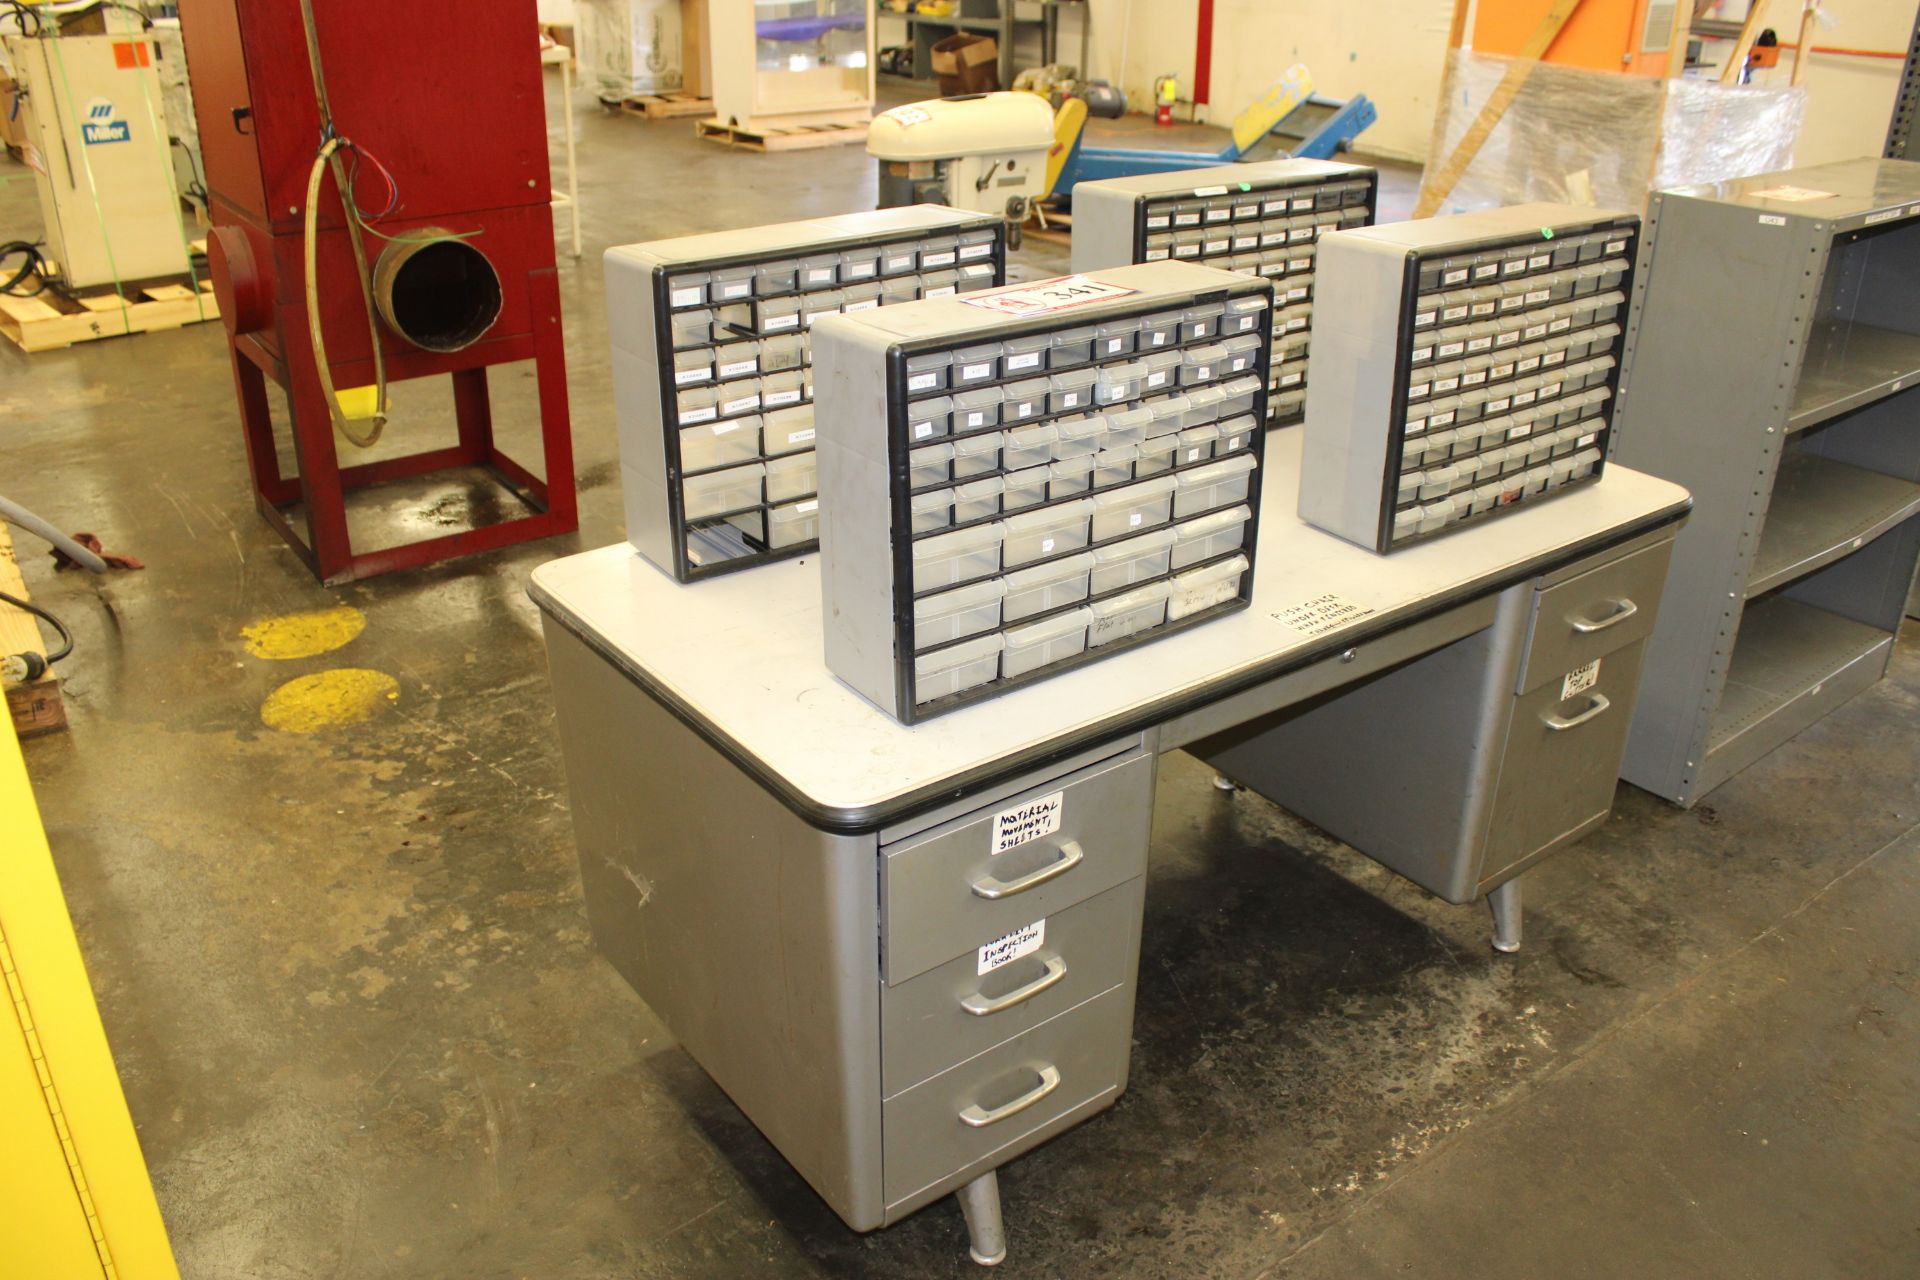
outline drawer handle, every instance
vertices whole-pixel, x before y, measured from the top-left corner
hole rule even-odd
[[[1002,996],[990,999],[976,993],[963,999],[960,1004],[964,1010],[973,1016],[986,1016],[1018,1005],[1040,994],[1060,982],[1066,976],[1067,966],[1062,958],[1054,955],[1046,960],[1043,974],[1030,983]]]
[[[1071,870],[1083,860],[1084,852],[1077,841],[1065,841],[1058,846],[1059,858],[1036,871],[1011,881],[1003,881],[990,875],[972,883],[972,890],[975,895],[988,900],[997,900],[1013,896],[1044,884]]]
[[[1036,1088],[1016,1099],[992,1110],[984,1110],[976,1104],[969,1105],[958,1114],[961,1121],[970,1127],[982,1128],[1014,1116],[1036,1104],[1055,1090],[1061,1084],[1061,1076],[1057,1068],[1050,1064],[1038,1068],[1040,1081]]]
[[[1551,731],[1559,732],[1573,729],[1596,718],[1609,709],[1611,701],[1603,694],[1596,693],[1591,696],[1588,708],[1571,718],[1564,718],[1557,715],[1547,715],[1544,720],[1547,728]]]
[[[1636,615],[1638,611],[1638,605],[1630,599],[1622,598],[1614,602],[1615,608],[1613,612],[1604,618],[1597,621],[1582,619],[1570,619],[1573,632],[1584,635],[1600,632],[1620,624]]]

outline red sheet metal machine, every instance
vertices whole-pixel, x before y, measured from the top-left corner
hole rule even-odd
[[[180,11],[211,200],[209,263],[228,333],[256,505],[324,582],[360,578],[574,530],[577,518],[550,199],[550,175],[534,0],[411,0],[181,0]],[[420,541],[356,552],[349,533],[346,494],[369,486],[461,468],[484,468],[531,513]],[[457,444],[343,467],[338,439],[370,448],[386,424],[386,383],[445,374],[452,380]],[[545,479],[501,453],[494,441],[487,368],[528,359],[536,365]],[[268,411],[268,377],[288,394],[297,475],[283,477]],[[295,529],[294,508],[304,511],[306,538]]]

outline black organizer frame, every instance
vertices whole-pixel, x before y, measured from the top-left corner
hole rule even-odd
[[[733,254],[653,266],[650,279],[655,327],[655,359],[661,398],[661,423],[669,530],[675,580],[685,584],[818,552],[818,538],[776,549],[768,546],[749,554],[713,564],[695,565],[688,553],[688,539],[695,528],[729,524],[733,517],[756,511],[763,513],[763,542],[769,541],[764,525],[774,507],[818,499],[817,479],[814,493],[775,502],[766,499],[764,476],[760,503],[710,516],[686,517],[683,487],[685,479],[754,465],[750,462],[690,469],[682,463],[677,395],[680,388],[673,379],[674,355],[670,276],[808,257],[986,230],[992,231],[993,288],[1006,284],[1007,246],[1006,221],[998,216],[984,215],[937,228],[873,233],[788,249]],[[758,342],[766,338],[790,336],[786,330],[778,333],[739,333],[740,340]],[[798,449],[779,455],[766,453],[764,440],[758,463],[806,452]],[[805,297],[811,290],[793,288],[766,297]],[[762,371],[736,379],[713,379],[707,386],[767,375]],[[717,313],[722,305],[709,298],[703,307]],[[802,323],[790,332],[794,336],[806,335],[807,327]],[[795,369],[804,376],[811,369],[811,360]]]
[[[1318,186],[1364,180],[1368,183],[1363,227],[1376,226],[1378,210],[1379,170],[1370,166],[1356,166],[1357,172],[1344,175],[1300,175],[1296,177],[1231,184],[1214,194],[1201,197],[1200,192],[1215,192],[1215,187],[1171,188],[1165,191],[1135,194],[1133,214],[1133,237],[1131,259],[1134,264],[1146,264],[1148,229],[1146,224],[1148,204],[1185,199],[1212,199],[1236,193],[1275,191],[1304,186]],[[1305,422],[1304,401],[1300,410],[1283,418],[1263,418],[1264,429],[1279,429]],[[1223,270],[1219,254],[1211,257],[1178,260]],[[1316,235],[1313,244],[1317,294],[1318,249],[1321,237]],[[1269,364],[1262,376],[1270,379],[1274,366],[1270,347]],[[1273,305],[1276,312],[1282,306],[1277,285]],[[1303,377],[1300,388],[1304,393],[1310,374]],[[1284,277],[1262,277],[1275,282]],[[1315,300],[1311,294],[1307,300],[1311,304]]]
[[[1245,277],[1245,283],[1197,293],[1174,305],[1163,297],[1149,303],[1124,300],[1006,324],[986,336],[919,338],[893,343],[885,353],[891,576],[893,663],[896,716],[903,724],[913,725],[1007,693],[1174,634],[1213,619],[1249,607],[1254,587],[1265,462],[1265,414],[1268,391],[1264,376],[1258,380],[1251,411],[1257,422],[1245,451],[1254,458],[1246,498],[1217,509],[1250,508],[1241,545],[1230,552],[1182,568],[1180,574],[1241,554],[1249,561],[1235,597],[1191,614],[1014,677],[996,676],[993,680],[925,703],[915,702],[914,603],[909,475],[911,449],[930,442],[907,439],[908,404],[907,361],[913,357],[934,351],[948,351],[980,341],[998,341],[1106,322],[1138,318],[1253,295],[1266,297],[1257,332],[1270,353],[1274,312],[1272,283],[1264,278]],[[1090,542],[1085,547],[1018,566],[1021,571],[1140,535],[1131,531],[1124,537]],[[1099,599],[1122,595],[1137,588],[1131,585],[1121,590],[1017,620],[1013,625],[1022,626]],[[941,591],[957,590],[974,582],[1007,575],[1005,566],[994,573],[952,584]],[[1160,528],[1171,528],[1187,521],[1170,517]],[[1097,491],[1092,488],[1062,501],[1076,501]],[[1083,367],[1095,368],[1114,361],[1089,360]],[[1045,510],[1050,501],[1013,514]],[[953,528],[983,525],[1004,514]],[[925,535],[934,536],[954,531],[948,527]],[[1185,519],[1203,519],[1211,510]],[[950,644],[960,644],[978,637],[967,637]],[[1178,576],[1170,567],[1167,578]],[[995,631],[1008,629],[1004,621]],[[1160,474],[1175,474],[1179,467]]]
[[[1551,242],[1554,238],[1617,230],[1626,233],[1625,273],[1617,289],[1623,294],[1622,313],[1614,322],[1620,328],[1613,341],[1613,365],[1604,384],[1609,393],[1603,412],[1606,423],[1594,445],[1602,454],[1591,475],[1559,485],[1553,495],[1597,482],[1605,472],[1617,404],[1642,227],[1642,219],[1634,214],[1565,224],[1540,231],[1470,239],[1407,250],[1403,270],[1396,340],[1394,380],[1382,478],[1380,513],[1373,550],[1383,555],[1529,507],[1538,499],[1524,497],[1429,532],[1393,538],[1399,480],[1404,469],[1405,429],[1413,371],[1411,359],[1419,331],[1414,328],[1420,297],[1419,280],[1422,264],[1437,258],[1497,253],[1518,247]]]

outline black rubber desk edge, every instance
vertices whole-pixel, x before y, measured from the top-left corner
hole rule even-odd
[[[656,682],[535,583],[529,583],[528,594],[542,612],[614,666],[695,733],[734,762],[814,829],[839,834],[867,834],[1082,752],[1103,742],[1139,732],[1333,657],[1344,650],[1440,614],[1485,595],[1496,594],[1528,580],[1686,519],[1693,505],[1692,497],[1604,533],[1556,549],[1494,578],[1424,598],[1396,611],[1375,615],[1312,646],[1193,689],[1124,712],[1113,717],[875,805],[848,809],[821,805],[797,789],[772,768]]]

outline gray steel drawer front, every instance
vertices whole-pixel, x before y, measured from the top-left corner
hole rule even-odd
[[[1021,928],[1040,923],[1038,944],[1026,954],[981,974],[981,949],[977,948],[881,994],[882,1078],[884,1095],[891,1096],[1031,1028],[1101,992],[1134,979],[1145,882],[1137,878],[1050,917],[1036,917]]]
[[[1516,864],[1605,819],[1612,807],[1645,649],[1644,643],[1601,656],[1589,687],[1561,696],[1569,687],[1564,674],[1520,697],[1515,705],[1512,728],[1503,759],[1481,875],[1482,888]]]
[[[1670,539],[1538,592],[1517,690],[1523,694],[1601,657],[1647,637],[1652,628],[1672,549]]]
[[[1104,1095],[1115,1097],[1124,1086],[1129,1052],[1133,1003],[1130,985],[1110,990],[883,1103],[883,1182],[886,1201],[893,1204],[985,1157],[1012,1158],[1022,1143],[1056,1119]]]
[[[1152,810],[1153,758],[1143,756],[1089,769],[1037,787],[882,850],[882,915],[883,967],[887,984],[897,985],[966,952],[1144,873]],[[1037,834],[995,855],[996,844],[1018,840],[1028,828]]]

